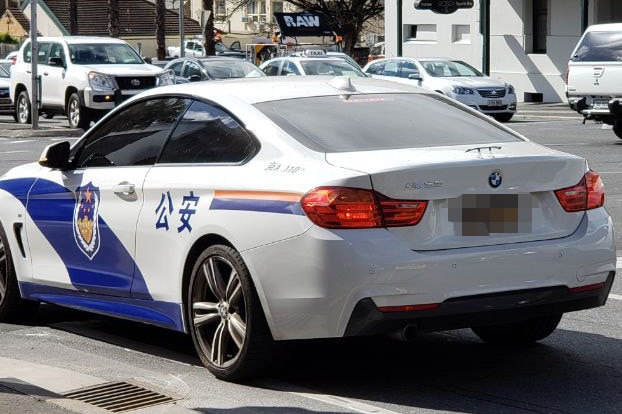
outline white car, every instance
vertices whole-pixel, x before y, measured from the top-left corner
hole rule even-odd
[[[614,133],[618,138],[622,139],[622,23],[595,25],[588,27],[573,51],[568,66],[566,77],[566,93],[570,106],[586,118],[612,125]]]
[[[357,64],[353,64],[344,58],[333,55],[328,55],[324,50],[309,49],[300,54],[294,54],[289,56],[274,58],[262,63],[259,67],[267,76],[299,76],[320,75],[335,76],[358,77],[366,77]]]
[[[506,82],[488,77],[464,62],[445,58],[389,58],[372,61],[364,67],[363,71],[370,76],[414,86],[418,86],[444,94],[472,108],[489,115],[502,122],[508,122],[516,112],[517,102],[514,87]]]
[[[438,94],[374,79],[312,76],[244,79],[176,85],[153,89],[116,108],[73,145],[61,141],[47,148],[38,162],[12,169],[0,179],[0,321],[17,320],[33,313],[38,302],[48,302],[156,325],[191,334],[200,360],[219,378],[234,380],[257,374],[273,362],[275,341],[392,333],[411,338],[416,332],[471,327],[486,342],[521,344],[543,339],[555,329],[563,313],[604,305],[616,271],[616,253],[612,221],[604,206],[604,184],[584,159],[537,145],[486,117]]]
[[[125,100],[147,89],[174,83],[173,73],[146,63],[128,43],[117,38],[68,36],[66,37],[38,37],[38,73],[41,77],[40,96],[40,110],[49,117],[59,113],[67,115],[70,127],[87,129],[92,121],[98,120],[107,112]],[[32,115],[31,45],[28,39],[20,49],[11,73],[11,97],[16,107],[17,122],[24,124],[30,123]]]

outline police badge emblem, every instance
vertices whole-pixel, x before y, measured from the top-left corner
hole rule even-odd
[[[100,197],[99,189],[90,182],[86,186],[80,187],[76,190],[76,203],[74,211],[73,220],[74,237],[79,248],[91,261],[97,253],[100,245],[100,235],[98,223],[98,212]]]

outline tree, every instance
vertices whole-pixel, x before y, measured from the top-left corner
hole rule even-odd
[[[70,34],[73,35],[77,35],[78,33],[78,0],[69,0],[69,14],[70,30]]]
[[[384,0],[283,0],[303,11],[321,12],[325,15],[335,32],[343,37],[343,51],[353,55],[354,47],[358,40],[364,24],[369,20],[375,17],[381,16],[384,10]],[[233,0],[233,11],[236,11],[247,5],[255,2],[257,0]]]
[[[203,10],[209,14],[207,21],[204,25],[203,38],[204,36],[204,46],[206,55],[215,55],[214,25],[214,0],[202,0]],[[247,1],[245,0],[238,0],[241,1]]]
[[[118,0],[108,0],[108,19],[109,17],[108,26],[108,31],[110,36],[115,38],[119,38],[119,7]]]
[[[156,5],[155,12],[156,37],[157,51],[157,60],[164,60],[166,57],[165,39],[166,23],[166,11],[165,0],[156,0],[155,5]]]

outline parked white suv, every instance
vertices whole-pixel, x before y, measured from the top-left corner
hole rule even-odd
[[[145,63],[132,47],[120,39],[101,37],[39,37],[38,42],[38,73],[41,79],[40,110],[50,117],[61,112],[67,115],[70,127],[87,129],[92,121],[96,121],[121,102],[149,88],[173,83],[174,77],[172,71],[165,71],[158,67]],[[31,41],[26,41],[21,47],[12,71],[11,82],[11,97],[16,107],[17,122],[26,124],[31,122]]]
[[[572,53],[568,66],[566,92],[570,106],[587,118],[613,125],[614,133],[622,140],[622,23],[616,24],[604,24],[590,26],[583,35]]]

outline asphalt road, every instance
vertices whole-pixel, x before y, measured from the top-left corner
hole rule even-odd
[[[499,348],[483,344],[468,330],[422,335],[415,342],[403,343],[384,338],[371,338],[342,341],[295,342],[288,346],[280,364],[268,377],[245,384],[230,384],[216,380],[199,364],[188,337],[161,329],[44,305],[30,326],[0,324],[0,413],[29,412],[38,413],[101,412],[88,405],[67,399],[62,395],[65,391],[105,381],[128,381],[176,398],[176,403],[139,410],[135,412],[246,414],[374,413],[378,414],[425,413],[512,414],[525,413],[578,414],[616,414],[622,412],[622,282],[616,281],[606,307],[566,315],[557,331],[541,343],[524,348]],[[508,125],[536,142],[587,158],[592,169],[602,174],[607,193],[606,204],[617,228],[622,229],[622,141],[600,125],[589,123],[583,125],[572,114],[561,111],[548,116],[535,109],[533,115],[526,112]],[[0,174],[13,166],[36,159],[44,146],[63,138],[56,129],[52,138],[3,133],[4,119],[0,117]],[[31,396],[15,394],[15,389]],[[622,243],[618,232],[618,247]]]

